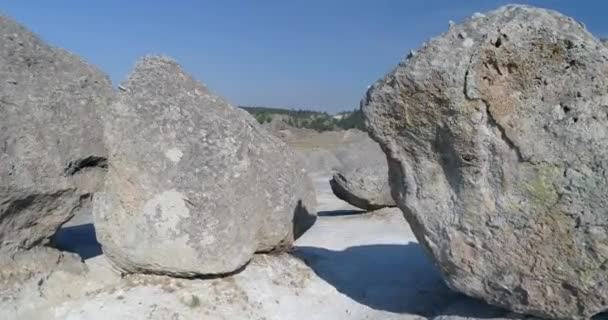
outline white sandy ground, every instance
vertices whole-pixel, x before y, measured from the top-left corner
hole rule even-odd
[[[317,189],[320,215],[315,225],[297,241],[293,252],[277,255],[257,255],[243,271],[230,277],[211,279],[177,279],[160,276],[131,275],[122,278],[110,266],[94,240],[94,230],[89,216],[77,217],[65,226],[56,241],[60,247],[81,253],[89,269],[85,276],[59,271],[45,276],[43,282],[35,279],[23,285],[15,297],[0,297],[0,319],[88,319],[92,320],[179,319],[263,319],[267,320],[316,319],[425,319],[439,315],[446,319],[498,318],[504,311],[482,305],[454,293],[447,289],[436,270],[426,257],[398,209],[386,209],[379,212],[362,214],[355,208],[334,197],[327,183],[329,176],[313,175]]]

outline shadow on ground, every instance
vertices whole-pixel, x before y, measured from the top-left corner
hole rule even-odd
[[[414,314],[439,320],[444,319],[492,319],[516,316],[511,319],[525,319],[525,316],[515,315],[506,310],[488,305],[482,302],[452,291],[445,284],[436,268],[430,261],[418,244],[413,242],[406,244],[381,244],[350,247],[342,251],[334,251],[316,247],[297,247],[292,254],[303,260],[321,278],[352,299],[373,309],[405,314]]]
[[[417,314],[424,316],[429,316],[442,309],[450,298],[456,295],[447,288],[436,269],[427,258],[419,245],[415,243],[403,244],[387,244],[356,246],[348,248],[342,251],[336,251],[315,247],[297,247],[293,254],[302,260],[313,269],[315,273],[344,294],[356,301],[377,310],[382,310],[397,313]]]
[[[58,230],[53,239],[54,248],[55,247],[60,250],[79,254],[83,260],[84,260],[98,256],[102,254],[101,245],[97,242],[94,224],[89,223],[75,226],[63,227],[59,230]]]
[[[297,206],[294,210],[294,215],[292,223],[293,227],[293,231],[294,239],[296,239],[303,235],[306,231],[312,227],[316,221],[317,215],[312,212],[303,204],[302,200],[298,200]]]
[[[367,211],[361,210],[333,210],[329,211],[320,211],[316,214],[321,217],[329,217],[346,216],[363,214],[367,213]]]

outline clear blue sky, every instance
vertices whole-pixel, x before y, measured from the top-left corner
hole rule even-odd
[[[140,55],[162,53],[177,59],[187,71],[234,104],[281,106],[322,110],[333,112],[357,107],[366,87],[392,68],[408,50],[418,48],[422,42],[447,30],[449,20],[459,21],[477,11],[483,12],[510,2],[495,0],[419,0],[220,0],[212,1],[180,0],[171,1],[149,0],[55,0],[49,1],[17,0],[2,2],[0,11],[22,22],[49,42],[82,56],[108,73],[116,85],[123,79]],[[599,36],[608,35],[608,1],[548,0],[544,1],[517,1],[560,11],[585,23],[590,31]]]

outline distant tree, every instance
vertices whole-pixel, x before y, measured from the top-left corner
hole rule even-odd
[[[254,116],[259,123],[262,124],[267,123],[272,121],[272,115],[269,113],[265,111],[263,112],[262,112],[254,114]]]
[[[286,122],[289,126],[294,127],[295,125],[293,119],[290,117],[288,117]]]
[[[349,111],[337,113],[343,117],[340,119],[335,119],[326,112],[313,111],[298,109],[299,110],[291,109],[271,108],[260,106],[251,107],[249,106],[241,106],[240,108],[244,109],[254,116],[259,123],[267,123],[272,121],[273,115],[284,115],[286,119],[285,122],[289,125],[298,128],[304,128],[313,129],[319,131],[323,131],[343,129],[350,129],[355,128],[364,130],[364,122],[362,112],[356,109],[351,112]]]
[[[333,121],[332,122],[333,119],[327,115],[326,117],[316,117],[311,121],[310,125],[310,129],[313,129],[317,131],[326,131],[333,130],[335,127]]]
[[[356,109],[350,113],[346,115],[339,120],[338,120],[336,124],[339,128],[344,129],[356,129],[365,130],[364,118],[361,109]]]

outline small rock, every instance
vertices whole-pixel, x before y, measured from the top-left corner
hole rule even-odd
[[[336,152],[337,157],[341,164],[329,183],[335,195],[339,198],[355,206],[365,210],[374,210],[386,207],[396,206],[391,196],[388,178],[388,168],[385,156],[377,143],[365,136],[365,139],[342,146]]]

